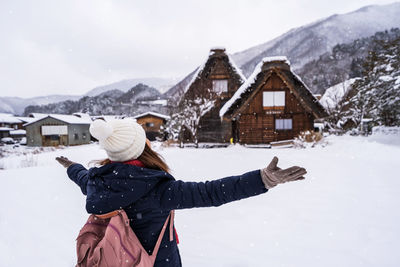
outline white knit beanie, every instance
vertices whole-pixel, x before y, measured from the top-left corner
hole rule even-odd
[[[132,119],[117,119],[106,122],[103,120],[99,119],[92,122],[89,129],[91,135],[98,139],[101,147],[106,150],[109,160],[114,161],[121,162],[136,159],[141,155],[145,147],[146,139],[146,135],[142,126]]]

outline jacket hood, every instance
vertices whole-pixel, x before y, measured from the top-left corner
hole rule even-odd
[[[163,171],[145,168],[121,163],[111,163],[98,168],[90,168],[88,174],[89,178],[87,186],[87,195],[86,208],[89,213],[101,214],[109,212],[114,210],[123,208],[132,204],[147,194],[159,183],[163,181],[174,180],[174,178],[169,174]]]

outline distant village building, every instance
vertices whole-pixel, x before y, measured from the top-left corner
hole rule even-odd
[[[19,119],[11,114],[4,113],[0,113],[0,127],[6,128],[17,129],[22,129],[22,126],[23,122]]]
[[[23,124],[27,122],[33,118],[20,117],[16,117],[11,114],[4,113],[0,113],[0,138],[7,137],[11,137],[15,141],[19,141],[24,137],[26,136],[26,132],[24,129]]]
[[[27,123],[31,122],[35,120],[35,118],[31,117],[25,117],[17,116],[16,118],[20,120],[22,123],[21,128],[18,129],[25,129],[25,127],[23,125]]]
[[[14,130],[10,131],[10,137],[13,138],[14,141],[19,141],[23,138],[26,137],[26,130],[20,129],[16,129],[18,130]]]
[[[64,146],[87,144],[90,142],[90,137],[89,128],[91,121],[90,117],[81,118],[75,115],[71,115],[51,114],[43,116],[36,114],[37,119],[24,125],[26,129],[27,143],[28,146],[51,146],[66,145]]]
[[[12,129],[14,128],[4,127],[0,127],[0,138],[9,137],[10,137],[10,131],[14,130]]]
[[[220,113],[221,118],[228,122],[232,122],[232,136],[236,142],[244,144],[264,144],[276,141],[293,139],[302,131],[314,129],[314,120],[318,118],[326,117],[327,115],[324,109],[321,105],[298,76],[291,71],[290,64],[286,57],[272,57],[270,58],[264,58],[258,65],[247,81],[240,87],[229,101],[221,108]]]
[[[219,116],[219,110],[234,94],[239,87],[246,81],[245,77],[229,55],[225,52],[225,48],[216,47],[211,49],[208,59],[193,73],[190,81],[184,88],[183,100],[194,100],[199,99],[199,102],[202,102],[202,98],[206,98],[211,95],[214,95],[212,100],[215,101],[209,110],[205,109],[204,114],[197,114],[201,117],[198,125],[197,142],[229,142],[232,130],[232,125],[230,121],[222,121]],[[190,130],[191,126],[186,124],[180,138],[182,142],[193,142],[193,130]]]
[[[166,123],[170,118],[169,116],[158,113],[152,112],[147,112],[133,117],[142,126],[146,132],[146,134],[147,138],[151,141],[158,139],[162,140],[166,140],[167,137],[164,132],[164,128]]]

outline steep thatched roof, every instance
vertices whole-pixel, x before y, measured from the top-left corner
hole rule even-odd
[[[209,69],[213,64],[213,63],[217,58],[225,61],[231,69],[234,75],[236,75],[238,79],[242,83],[246,81],[246,79],[241,70],[235,63],[229,54],[226,53],[225,48],[221,47],[215,47],[210,50],[207,58],[201,65],[172,87],[164,94],[168,98],[173,99],[174,103],[176,101],[186,93],[197,79],[201,79],[204,78],[204,71]]]
[[[304,108],[314,115],[316,119],[328,116],[325,110],[307,87],[295,73],[291,71],[289,62],[286,57],[266,57],[257,66],[249,78],[236,92],[233,96],[220,110],[220,117],[229,119],[235,116],[242,107],[244,103],[246,103],[250,96],[255,94],[255,90],[259,90],[261,88],[261,84],[269,78],[271,74],[276,73],[296,96],[299,98]]]

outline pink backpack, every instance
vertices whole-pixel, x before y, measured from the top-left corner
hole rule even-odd
[[[170,222],[170,241],[173,241],[173,229],[174,211],[171,211],[163,226],[151,256],[147,252],[143,247],[130,226],[128,218],[124,210],[118,210],[102,215],[90,215],[86,223],[81,230],[77,238],[77,254],[78,262],[76,266],[80,267],[93,266],[99,267],[108,266],[122,266],[151,267],[154,265],[155,259],[169,220]]]

